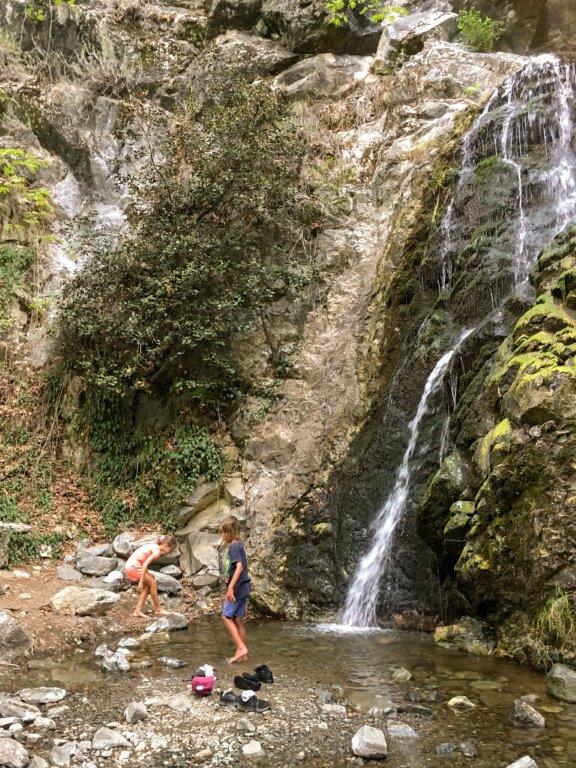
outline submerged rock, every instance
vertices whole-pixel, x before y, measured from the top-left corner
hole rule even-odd
[[[370,759],[383,759],[387,757],[388,751],[387,743],[384,733],[380,730],[371,726],[363,725],[352,738],[352,750],[353,754],[359,757]]]
[[[108,653],[104,655],[102,662],[102,669],[106,672],[126,672],[130,671],[130,664],[124,653],[118,651],[115,653]]]
[[[524,756],[513,763],[508,765],[506,768],[538,768],[537,764],[532,758],[528,756]]]
[[[53,596],[51,603],[54,610],[64,614],[84,616],[86,615],[95,616],[103,615],[118,603],[119,599],[117,595],[107,591],[98,589],[89,589],[71,586],[65,588]]]
[[[170,668],[177,669],[186,666],[186,662],[184,662],[178,659],[164,656],[158,658],[158,661],[165,666]]]
[[[392,678],[395,682],[405,683],[403,682],[408,682],[413,678],[412,673],[408,670],[402,667],[401,667],[393,671]]]
[[[556,698],[569,703],[576,703],[576,670],[562,664],[554,664],[546,677],[546,684],[548,692]]]
[[[512,704],[510,715],[510,719],[513,724],[519,727],[529,728],[532,727],[541,728],[545,726],[545,718],[534,708],[528,702],[517,699]]]
[[[416,730],[407,724],[399,722],[390,722],[387,727],[387,731],[389,736],[400,738],[415,738],[419,736]]]

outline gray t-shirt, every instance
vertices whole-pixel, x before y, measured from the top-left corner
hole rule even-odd
[[[241,541],[237,540],[230,543],[226,563],[226,567],[225,571],[227,584],[230,581],[235,571],[236,563],[241,562],[243,566],[241,574],[234,587],[234,593],[236,600],[238,600],[249,595],[252,590],[251,580],[248,574],[248,566],[246,553],[243,545]]]

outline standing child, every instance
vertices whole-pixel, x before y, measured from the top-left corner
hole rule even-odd
[[[144,617],[142,611],[149,595],[153,604],[155,615],[161,615],[166,613],[161,607],[159,600],[156,579],[149,571],[149,566],[163,555],[169,554],[176,549],[178,542],[172,534],[158,537],[157,542],[151,542],[143,545],[134,551],[127,561],[125,568],[125,577],[138,584],[137,590],[140,594],[133,616]]]
[[[224,624],[232,639],[237,651],[229,661],[231,664],[247,660],[248,651],[244,621],[249,597],[252,587],[248,571],[248,566],[246,553],[240,537],[240,527],[238,519],[234,516],[230,516],[223,521],[221,528],[222,540],[229,545],[226,567],[225,579],[227,584],[226,597],[222,611],[222,617]]]

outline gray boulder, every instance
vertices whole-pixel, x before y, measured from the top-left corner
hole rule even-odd
[[[113,570],[108,575],[97,578],[92,578],[89,583],[89,587],[104,590],[114,593],[118,593],[127,590],[130,586],[130,582],[124,578],[124,574],[118,570]]]
[[[140,647],[141,643],[136,638],[130,637],[123,637],[118,643],[118,648],[122,648],[135,649]]]
[[[60,613],[71,615],[90,615],[94,616],[103,615],[119,602],[119,597],[107,591],[99,589],[87,589],[74,586],[69,586],[58,592],[52,599],[51,603],[54,610]]]
[[[546,684],[549,693],[556,698],[569,703],[576,703],[576,670],[562,664],[554,664],[546,677]]]
[[[178,566],[174,565],[167,565],[169,566],[164,566],[159,569],[161,573],[172,577],[177,579],[182,577],[182,570]]]
[[[56,766],[56,768],[67,768],[70,766],[72,757],[78,754],[78,743],[73,741],[71,742],[66,742],[63,744],[54,746],[50,753],[50,762],[52,766]]]
[[[511,707],[510,718],[511,722],[516,726],[526,728],[541,728],[545,726],[545,717],[527,702],[520,699],[515,699]]]
[[[201,589],[203,587],[213,587],[217,586],[220,582],[220,576],[218,572],[209,571],[205,571],[192,577],[192,582],[193,586],[197,589]]]
[[[156,579],[158,591],[162,593],[174,595],[178,594],[182,589],[181,583],[175,578],[159,571],[154,573],[154,578]]]
[[[369,57],[345,55],[336,56],[330,53],[324,53],[303,60],[278,75],[274,81],[275,87],[282,91],[292,98],[338,98],[344,96],[356,86],[359,79],[367,76],[371,61]]]
[[[195,490],[185,501],[185,505],[179,514],[179,522],[183,525],[200,511],[211,505],[218,500],[220,493],[220,487],[217,482],[202,480],[198,485]]]
[[[353,754],[359,757],[371,759],[382,759],[386,758],[388,752],[386,739],[384,733],[380,730],[371,726],[363,725],[352,738],[352,750]]]
[[[248,29],[256,24],[259,18],[262,2],[262,0],[208,0],[206,7],[208,18],[208,29],[217,31],[230,28],[235,29]]]
[[[118,732],[106,727],[101,727],[94,735],[92,742],[92,749],[101,750],[119,748],[130,749],[132,745]]]
[[[77,567],[80,572],[86,575],[92,576],[103,577],[109,574],[117,568],[118,564],[117,558],[113,557],[95,556],[87,555],[77,559]]]
[[[134,550],[135,549],[134,544],[136,540],[135,536],[131,533],[125,532],[124,533],[118,534],[113,541],[112,546],[114,553],[120,558],[127,559]]]
[[[4,768],[25,768],[29,765],[30,759],[28,752],[20,743],[11,738],[0,738],[0,765]]]
[[[393,23],[386,26],[380,39],[372,67],[373,71],[381,74],[385,74],[391,71],[399,57],[408,57],[420,52],[423,48],[426,41],[430,39],[449,41],[456,33],[458,16],[454,13],[438,10],[431,10],[415,13],[399,18]]]
[[[57,567],[56,572],[58,578],[62,580],[71,581],[77,582],[83,580],[83,575],[77,570],[68,564],[64,564]]]
[[[31,642],[28,636],[16,621],[10,612],[4,610],[0,610],[0,658],[8,660],[15,658],[25,653],[30,646]]]
[[[159,618],[148,626],[144,631],[147,634],[151,634],[159,632],[168,632],[186,629],[188,625],[188,621],[185,615],[178,613],[170,613]]]
[[[111,557],[113,554],[113,550],[112,545],[108,543],[104,543],[96,545],[90,545],[85,541],[79,544],[77,548],[76,555],[77,560],[87,557]]]
[[[28,704],[39,705],[52,704],[63,700],[67,694],[66,690],[62,688],[52,687],[39,687],[37,688],[30,688],[18,690],[18,695],[21,700]]]

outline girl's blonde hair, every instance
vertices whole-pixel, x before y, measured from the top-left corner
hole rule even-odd
[[[236,538],[240,537],[240,525],[239,521],[235,516],[231,515],[226,518],[221,524],[221,533]]]
[[[169,546],[171,551],[175,550],[177,548],[178,544],[176,537],[171,534],[167,534],[159,537],[158,542],[159,545],[165,545]]]

